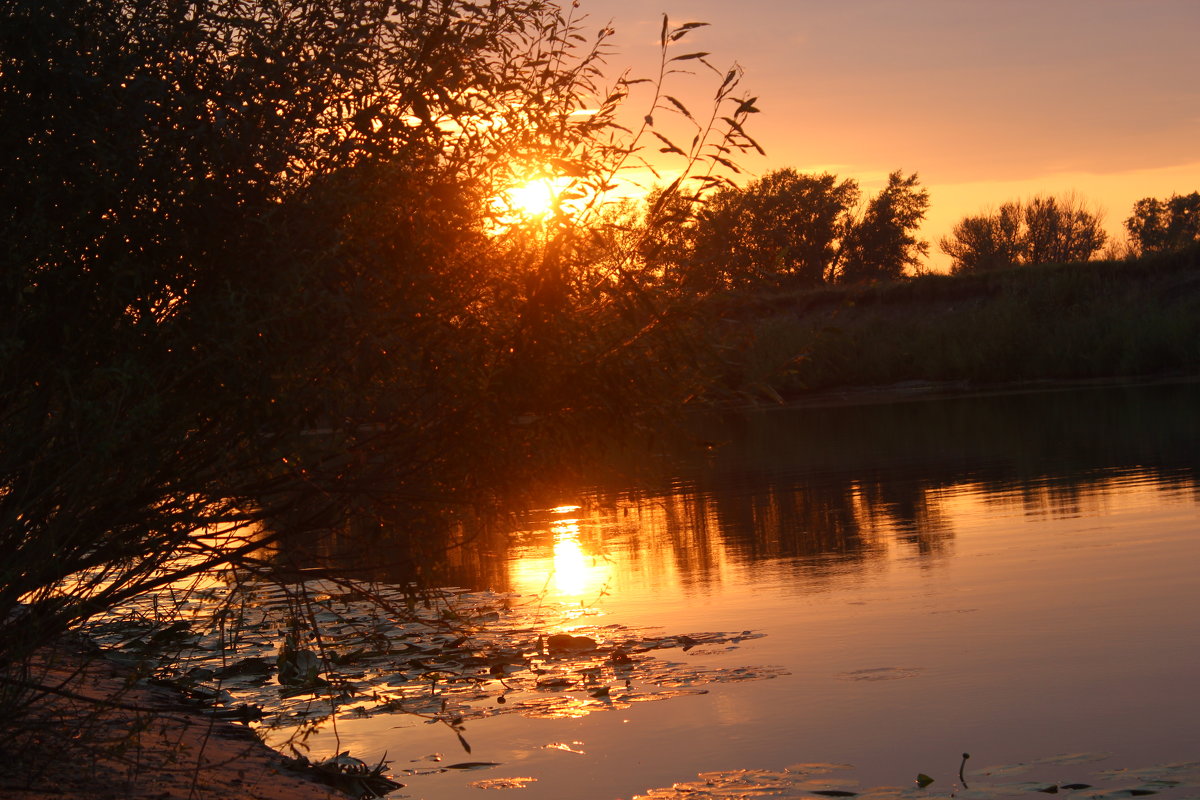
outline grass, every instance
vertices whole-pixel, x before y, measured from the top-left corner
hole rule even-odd
[[[726,320],[725,335],[737,341],[728,358],[730,372],[747,388],[767,387],[785,397],[838,388],[893,384],[910,381],[961,382],[978,386],[1025,381],[1129,378],[1200,373],[1200,249],[1195,249],[1144,259],[1047,265],[957,276],[929,275],[895,283],[794,292],[750,293],[722,298],[715,303],[717,313]]]

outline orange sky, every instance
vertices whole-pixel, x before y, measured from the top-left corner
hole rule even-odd
[[[761,100],[751,130],[768,155],[742,161],[754,175],[787,165],[805,171],[828,170],[874,189],[895,168],[919,173],[932,198],[923,236],[935,242],[962,216],[1036,193],[1073,191],[1103,211],[1109,232],[1117,233],[1137,198],[1200,191],[1200,0],[648,0],[581,0],[581,8],[598,26],[611,20],[618,33],[609,66],[647,73],[656,54],[662,12],[675,23],[694,20],[713,23],[685,40],[687,48],[710,51],[713,64],[722,70],[736,61],[747,71],[743,86]],[[703,107],[713,87],[710,76],[682,77],[675,88],[688,105]],[[948,262],[933,245],[930,262],[937,269]]]

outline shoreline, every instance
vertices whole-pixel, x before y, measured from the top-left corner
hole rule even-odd
[[[204,714],[200,708],[185,705],[175,691],[138,682],[135,674],[98,653],[87,652],[78,642],[61,644],[41,656],[31,672],[34,680],[58,689],[61,693],[48,693],[34,701],[0,746],[7,768],[0,771],[0,795],[13,800],[41,800],[49,796],[73,800],[345,800],[345,796],[290,767],[286,758],[262,742],[249,727]]]
[[[1200,383],[1200,375],[1186,374],[1139,377],[1119,377],[1064,379],[1041,379],[990,384],[980,384],[967,381],[933,381],[913,380],[889,384],[825,389],[809,393],[792,393],[783,396],[783,404],[756,404],[748,407],[759,410],[805,408],[846,407],[957,398],[1013,395],[1084,389],[1131,388],[1166,385],[1179,385]]]

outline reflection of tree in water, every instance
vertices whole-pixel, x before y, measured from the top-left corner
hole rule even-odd
[[[1012,506],[1025,516],[1058,517],[1099,513],[1128,481],[1150,482],[1164,495],[1200,503],[1200,462],[1195,458],[1200,437],[1200,386],[1183,385],[983,397],[854,407],[801,409],[726,417],[704,436],[727,441],[702,461],[681,466],[676,481],[655,491],[618,485],[586,491],[565,486],[563,498],[585,505],[578,511],[582,548],[592,556],[620,551],[623,569],[648,574],[670,574],[690,591],[701,592],[735,568],[773,559],[792,559],[797,571],[813,579],[850,569],[876,569],[893,556],[916,556],[923,564],[936,565],[953,553],[953,512],[945,498],[968,488],[988,506]],[[340,531],[321,546],[322,558],[367,553],[372,575],[394,580],[418,574],[431,581],[478,587],[509,588],[505,560],[521,548],[546,550],[554,545],[550,518],[532,512],[509,527],[515,537],[478,534],[480,524],[448,526],[433,520],[420,533],[375,523]]]
[[[953,537],[950,521],[939,502],[940,486],[925,483],[921,481],[898,478],[893,480],[864,483],[861,488],[872,519],[884,518],[890,520],[896,540],[922,557],[948,555],[947,549]]]
[[[815,569],[887,556],[892,540],[915,546],[921,553],[939,555],[951,533],[936,511],[931,513],[925,487],[913,481],[859,480],[851,476],[819,476],[807,479],[769,482],[756,492],[712,488],[703,493],[711,501],[723,532],[732,540],[739,555],[751,560],[766,558],[796,558],[809,560]]]
[[[796,559],[797,569],[810,576],[850,568],[871,568],[893,555],[913,555],[930,565],[953,553],[953,515],[944,498],[968,485],[987,505],[1014,504],[1027,516],[1064,517],[1103,512],[1115,492],[1130,481],[1149,482],[1161,492],[1200,500],[1196,443],[1200,442],[1200,386],[1182,384],[1147,387],[1095,389],[834,408],[814,408],[726,417],[712,430],[729,441],[704,463],[691,466],[672,489],[653,496],[601,491],[591,496],[592,514],[599,520],[634,513],[639,525],[633,549],[670,547],[674,567],[684,574],[720,581],[720,559],[743,563],[782,558]]]
[[[365,506],[352,511],[347,518],[331,520],[326,527],[313,529],[306,537],[291,537],[287,549],[274,549],[269,562],[276,569],[310,577],[324,575],[398,584],[411,584],[428,587],[449,586],[503,586],[506,581],[503,557],[505,542],[493,520],[467,518],[440,513],[433,509],[393,509]]]
[[[702,479],[677,485],[662,493],[597,492],[591,496],[587,516],[609,546],[620,551],[630,570],[645,572],[674,572],[688,591],[703,592],[707,585],[722,582],[727,572],[768,560],[788,559],[805,578],[819,580],[851,570],[880,568],[898,547],[926,557],[946,555],[953,535],[943,515],[920,482],[875,480],[867,482],[844,476],[773,480],[768,474],[746,481]]]

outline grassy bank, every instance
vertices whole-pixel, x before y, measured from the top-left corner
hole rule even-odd
[[[751,393],[792,397],[830,389],[893,384],[908,381],[957,381],[974,387],[1021,381],[1129,378],[1200,373],[1200,248],[1134,260],[1045,265],[963,275],[925,275],[903,282],[796,292],[749,293],[721,298],[716,305],[728,343],[729,384],[747,387]]]

